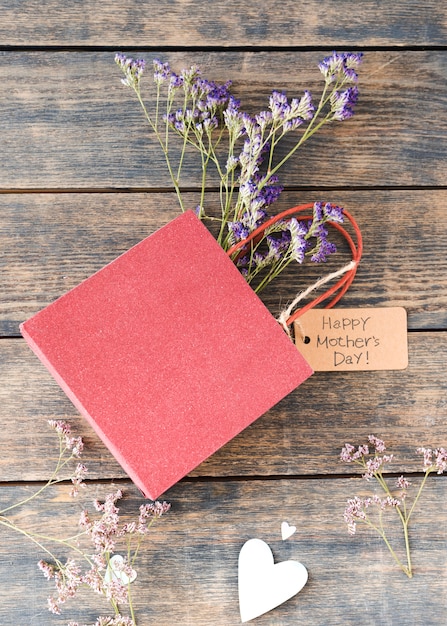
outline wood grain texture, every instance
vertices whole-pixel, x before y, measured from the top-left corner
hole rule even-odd
[[[395,567],[383,543],[367,529],[360,527],[355,537],[348,536],[342,517],[346,499],[374,493],[370,485],[359,479],[321,480],[278,480],[249,483],[224,481],[204,484],[179,485],[170,492],[171,511],[154,526],[137,563],[138,576],[133,588],[139,624],[169,626],[179,622],[188,626],[235,626],[240,624],[237,585],[237,563],[239,551],[246,540],[257,537],[270,544],[276,562],[292,559],[302,562],[309,571],[309,582],[299,594],[272,612],[255,620],[262,626],[280,626],[302,624],[331,626],[337,624],[374,626],[381,625],[421,624],[444,626],[447,595],[443,577],[446,568],[447,532],[445,521],[446,479],[433,477],[426,487],[420,508],[415,512],[410,532],[414,577],[410,580]],[[51,616],[46,609],[46,599],[53,591],[52,584],[44,580],[35,563],[44,555],[13,533],[2,529],[3,540],[0,544],[0,561],[8,566],[0,568],[3,598],[0,608],[0,621],[3,626],[65,624],[71,619],[91,624],[105,606],[95,594],[86,592],[75,601],[68,601],[61,616]],[[41,503],[31,503],[15,515],[15,521],[28,529],[62,537],[75,534],[81,508],[86,507],[92,512],[91,500],[113,490],[111,486],[98,486],[82,493],[82,501],[73,503],[68,496],[68,487],[61,486],[43,498]],[[123,522],[134,519],[141,501],[132,485],[123,485],[125,493],[121,509]],[[24,487],[1,487],[0,494],[2,505],[30,494]],[[284,519],[297,526],[297,532],[288,541],[281,541],[280,526]],[[391,539],[400,555],[404,547],[397,528],[391,524]],[[57,555],[65,558],[70,552],[59,547]]]
[[[360,76],[360,98],[354,119],[324,128],[290,161],[280,178],[286,189],[273,211],[320,199],[344,206],[356,217],[364,235],[364,256],[354,284],[343,300],[343,306],[404,306],[408,312],[409,369],[403,371],[318,373],[163,495],[173,508],[153,529],[142,552],[134,593],[139,625],[231,626],[240,624],[237,591],[237,558],[244,541],[256,536],[270,543],[276,560],[297,559],[309,569],[309,582],[299,595],[256,621],[259,626],[446,626],[447,478],[431,476],[409,530],[415,576],[409,581],[395,566],[383,542],[364,528],[351,538],[342,519],[347,498],[370,495],[375,485],[362,480],[354,467],[341,464],[338,454],[345,443],[361,444],[370,432],[384,438],[394,458],[388,479],[407,471],[416,485],[421,478],[421,458],[414,454],[416,446],[447,446],[447,228],[446,224],[447,134],[447,3],[438,0],[284,1],[188,0],[79,0],[5,0],[0,10],[0,509],[32,494],[51,474],[57,457],[57,440],[45,420],[66,418],[85,440],[84,460],[89,469],[88,487],[75,502],[69,496],[70,484],[62,484],[12,514],[21,526],[61,538],[75,534],[81,509],[119,485],[126,492],[120,508],[125,522],[134,518],[143,499],[117,463],[17,333],[19,323],[179,214],[161,152],[147,129],[138,102],[120,83],[121,74],[114,62],[114,51],[127,50],[129,55],[170,62],[175,70],[199,63],[205,76],[218,82],[233,79],[233,91],[250,114],[266,108],[273,88],[295,97],[309,88],[316,99],[322,80],[316,64],[332,50],[365,50]],[[98,596],[85,592],[58,617],[47,612],[46,600],[53,590],[35,565],[44,554],[0,524],[0,626],[49,626],[74,621],[91,625],[106,608]],[[324,266],[294,268],[261,297],[275,316],[295,294],[348,259],[343,244],[338,255]],[[183,182],[189,207],[198,204],[199,173],[188,156]],[[212,213],[217,207],[216,178],[208,180],[207,210]],[[284,519],[299,529],[288,541],[281,541],[280,526]],[[392,524],[391,540],[404,552],[399,529]],[[69,550],[57,549],[58,556],[69,557]],[[280,154],[292,145],[287,139]]]
[[[447,436],[445,427],[447,378],[445,367],[447,356],[447,338],[444,333],[413,332],[409,337],[409,368],[404,371],[344,373],[316,373],[300,387],[192,472],[191,476],[221,476],[334,475],[353,472],[352,467],[341,464],[339,454],[347,440],[356,445],[364,442],[370,433],[383,437],[397,458],[388,470],[396,472],[421,470],[421,459],[414,453],[417,446],[447,447]],[[22,340],[1,340],[0,345],[0,417],[0,476],[3,481],[44,480],[54,468],[58,452],[57,439],[46,423],[46,419],[67,419],[86,441],[85,460],[91,479],[124,477],[124,473],[84,420],[78,417],[78,412]]]
[[[112,52],[0,52],[0,81],[2,85],[0,115],[2,161],[0,171],[0,190],[84,188],[166,189],[171,187],[162,154],[148,130],[139,105],[129,89],[122,86],[120,70],[115,65]],[[310,140],[288,164],[280,177],[283,184],[296,187],[334,187],[433,186],[445,184],[447,139],[445,83],[447,76],[447,55],[441,51],[380,52],[372,51],[366,54],[360,77],[360,99],[355,117],[347,122],[330,125]],[[289,96],[300,96],[305,88],[317,95],[323,85],[317,65],[326,52],[204,52],[145,53],[147,60],[157,57],[168,59],[177,70],[195,63],[202,67],[204,75],[219,82],[234,79],[234,92],[242,101],[242,107],[252,113],[266,108],[272,89],[286,90]],[[189,187],[199,185],[196,156],[186,161],[183,184]],[[277,157],[293,145],[288,137]]]
[[[18,3],[13,0],[6,0],[3,4],[0,37],[3,45],[21,45],[44,46],[54,45],[125,46],[198,46],[202,47],[257,46],[302,46],[335,45],[411,45],[444,44],[446,35],[446,8],[443,2],[427,0],[423,5],[415,0],[387,0],[380,3],[370,0],[359,3],[352,0],[339,0],[335,3],[322,3],[317,0],[274,0],[268,3],[257,0],[245,4],[232,0],[185,0],[179,1],[123,0],[118,4],[112,1],[84,0],[78,4],[63,0],[51,0],[43,4],[37,0],[26,0]]]
[[[145,193],[121,194],[0,194],[0,247],[3,251],[0,261],[0,334],[4,336],[18,335],[20,323],[86,278],[178,214],[178,205],[174,195]],[[345,206],[356,218],[363,232],[364,256],[354,284],[343,300],[343,306],[403,306],[407,309],[410,329],[447,329],[447,258],[443,251],[447,248],[447,227],[445,218],[446,190],[414,191],[342,191],[284,192],[272,213],[301,203],[321,199]],[[315,282],[320,276],[337,269],[347,261],[349,256],[340,242],[340,252],[328,264],[296,266],[262,296],[274,316],[278,315],[281,309],[295,294]],[[186,194],[188,206],[197,205],[197,195]],[[211,211],[217,202],[216,194],[208,194]]]

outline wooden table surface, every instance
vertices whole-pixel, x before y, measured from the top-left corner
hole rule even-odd
[[[179,211],[159,149],[148,135],[138,103],[121,84],[114,52],[166,60],[177,69],[197,63],[208,78],[221,82],[232,78],[234,92],[248,110],[261,110],[273,88],[294,95],[320,89],[319,61],[334,49],[363,51],[359,104],[352,120],[323,129],[286,168],[282,180],[286,187],[277,209],[322,199],[341,204],[356,217],[364,235],[365,253],[357,277],[342,306],[404,306],[408,314],[409,367],[403,371],[317,373],[163,496],[173,507],[154,527],[141,554],[134,591],[138,625],[230,626],[239,624],[237,555],[245,541],[256,536],[270,544],[276,561],[295,559],[307,566],[310,580],[297,596],[254,622],[260,625],[446,625],[447,600],[447,478],[431,476],[409,531],[415,576],[410,580],[396,568],[380,538],[364,528],[349,536],[342,516],[347,498],[375,491],[352,466],[342,465],[338,457],[345,442],[362,443],[371,432],[383,438],[396,456],[390,468],[392,473],[410,472],[416,484],[423,473],[416,446],[447,446],[447,201],[446,178],[447,116],[447,4],[441,0],[339,0],[273,1],[197,0],[44,2],[7,0],[1,3],[0,61],[0,509],[31,494],[49,477],[58,454],[46,419],[67,419],[86,444],[84,460],[89,469],[88,488],[73,502],[66,482],[12,513],[14,521],[27,529],[63,537],[75,534],[80,509],[118,485],[124,492],[122,514],[131,520],[143,498],[21,338],[18,324],[168,221]],[[67,603],[61,616],[49,614],[45,600],[54,590],[35,565],[45,555],[22,537],[2,527],[0,546],[0,626],[93,624],[99,614],[107,614],[104,601],[90,591]],[[275,315],[283,303],[321,274],[321,268],[303,270],[266,293],[266,303]],[[192,207],[197,203],[198,174],[190,171],[187,192]],[[281,541],[280,525],[285,519],[298,530],[288,541]]]

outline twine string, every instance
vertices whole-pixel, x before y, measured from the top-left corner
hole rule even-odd
[[[313,284],[297,295],[287,308],[284,309],[276,319],[283,327],[287,334],[291,335],[289,328],[290,324],[289,320],[293,311],[301,301],[308,297],[312,292],[317,290],[327,283],[340,277],[353,270],[357,268],[357,261],[351,260],[350,262],[338,270],[319,279]]]

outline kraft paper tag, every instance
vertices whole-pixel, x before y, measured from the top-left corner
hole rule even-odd
[[[295,342],[298,349],[315,371],[401,370],[408,366],[407,322],[406,310],[401,307],[391,307],[387,308],[314,309],[307,312],[294,322]]]

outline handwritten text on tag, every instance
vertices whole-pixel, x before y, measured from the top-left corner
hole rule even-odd
[[[399,370],[408,367],[407,324],[406,310],[401,307],[388,307],[390,308],[315,309],[308,311],[295,321],[294,325],[296,346],[315,371]]]

